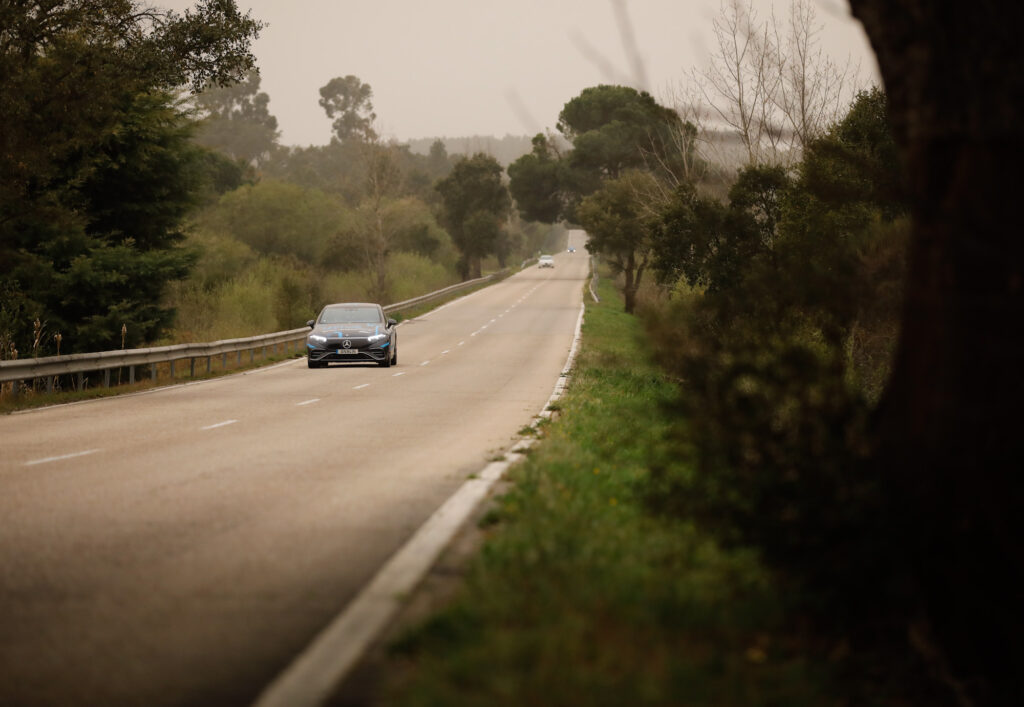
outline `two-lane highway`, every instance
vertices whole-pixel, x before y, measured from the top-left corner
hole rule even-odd
[[[588,264],[581,239],[575,238],[576,254],[558,254],[554,270],[533,268],[399,327],[399,367],[334,366],[310,371],[301,360],[246,374],[143,394],[0,417],[0,705],[248,705],[446,498],[539,412],[561,372],[578,317]]]

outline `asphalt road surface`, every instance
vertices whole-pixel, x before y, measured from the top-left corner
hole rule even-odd
[[[398,368],[339,366],[309,371],[302,359],[243,375],[142,394],[0,417],[0,705],[247,705],[346,604],[386,560],[466,478],[505,448],[547,401],[570,349],[589,265],[581,239],[574,233],[575,254],[558,253],[554,270],[531,267],[507,280],[398,327]]]

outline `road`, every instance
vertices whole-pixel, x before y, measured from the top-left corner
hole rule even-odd
[[[574,233],[575,254],[558,254],[554,270],[533,268],[399,327],[398,368],[350,366],[311,370],[300,360],[246,374],[151,392],[0,417],[0,705],[248,705],[465,478],[506,447],[547,401],[570,348],[588,266],[583,244]]]

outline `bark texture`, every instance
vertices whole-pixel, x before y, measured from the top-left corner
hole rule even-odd
[[[912,198],[913,228],[902,335],[894,372],[876,420],[877,464],[891,482],[909,544],[905,558],[949,676],[972,703],[1024,705],[1024,663],[1021,529],[1024,438],[1024,238],[1022,199],[1024,88],[1024,10],[1021,3],[984,0],[968,4],[919,0],[850,0],[853,14],[863,23],[876,54],[888,94],[895,136],[903,156]]]

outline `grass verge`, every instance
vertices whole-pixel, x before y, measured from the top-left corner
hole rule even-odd
[[[465,583],[452,604],[402,636],[390,649],[388,682],[379,692],[381,703],[391,705],[822,705],[825,676],[819,665],[806,661],[786,625],[785,603],[772,577],[751,551],[725,551],[688,523],[652,516],[643,504],[644,483],[651,458],[663,453],[661,440],[669,422],[664,407],[678,392],[645,357],[638,320],[623,313],[621,300],[608,280],[602,280],[601,305],[588,305],[580,354],[569,390],[560,401],[561,417],[545,429],[544,438],[527,460],[510,472],[511,489],[486,516],[488,540],[466,569]]]

